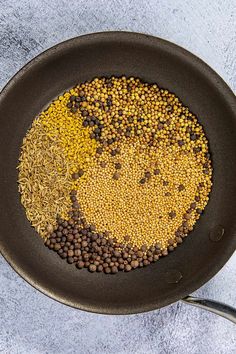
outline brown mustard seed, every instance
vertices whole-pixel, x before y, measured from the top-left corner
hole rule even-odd
[[[153,173],[155,174],[153,175],[159,175],[160,174],[160,170],[159,169],[155,169]]]
[[[183,184],[181,184],[178,186],[178,190],[181,191],[185,190],[185,188]]]
[[[172,211],[168,214],[171,219],[175,218],[176,216],[176,212],[174,211]]]
[[[104,168],[107,166],[107,163],[104,161],[103,160],[100,164],[101,167]]]
[[[139,183],[141,184],[145,184],[146,180],[147,179],[143,178],[141,179],[140,179]]]
[[[120,173],[119,172],[115,172],[113,175],[113,179],[116,180],[118,180],[120,177]]]
[[[115,169],[119,170],[119,168],[120,170],[122,166],[121,163],[117,162],[119,163],[115,163]]]
[[[144,175],[146,179],[150,179],[151,177],[151,173],[148,171],[146,171]]]

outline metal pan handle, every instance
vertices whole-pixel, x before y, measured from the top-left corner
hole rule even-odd
[[[186,297],[182,299],[183,302],[209,311],[225,318],[231,321],[235,324],[236,324],[236,309],[223,303],[217,302],[215,301],[202,298],[198,298],[190,296]]]

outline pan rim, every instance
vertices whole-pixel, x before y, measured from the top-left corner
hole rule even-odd
[[[55,52],[79,45],[89,41],[94,42],[103,40],[107,41],[112,40],[123,40],[135,42],[141,44],[150,44],[162,47],[170,51],[175,51],[175,55],[181,56],[192,65],[200,67],[205,74],[210,77],[228,104],[232,112],[236,113],[236,99],[233,92],[225,82],[210,66],[190,52],[183,48],[175,44],[163,39],[149,35],[135,32],[117,31],[108,31],[104,32],[98,32],[75,37],[59,43],[52,47],[44,51],[35,57],[26,64],[13,76],[3,88],[0,94],[0,103],[15,84],[31,67],[40,62],[47,60],[47,56],[49,56]],[[31,275],[23,270],[18,266],[10,252],[4,247],[4,243],[2,237],[0,237],[1,254],[12,268],[29,284],[42,293],[59,302],[74,308],[95,313],[121,315],[132,314],[145,312],[157,309],[159,307],[153,302],[144,305],[133,307],[128,306],[118,307],[111,307],[107,308],[98,306],[84,305],[78,302],[75,303],[43,286],[34,281]],[[212,278],[224,265],[236,249],[235,237],[232,237],[232,241],[227,244],[227,251],[213,270],[209,271],[204,280],[199,280],[190,287],[183,293],[183,297],[196,290]],[[166,300],[162,306],[166,306],[181,299],[176,297],[173,302],[173,298]]]

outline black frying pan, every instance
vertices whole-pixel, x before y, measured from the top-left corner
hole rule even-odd
[[[108,32],[83,36],[62,43],[48,50],[37,57],[16,74],[3,90],[0,97],[1,135],[0,145],[1,155],[0,190],[1,194],[0,245],[3,256],[22,277],[37,289],[57,300],[80,309],[104,314],[129,314],[156,309],[182,299],[201,286],[217,273],[236,249],[236,165],[235,161],[236,147],[236,101],[235,97],[223,80],[203,62],[185,50],[164,40],[141,34],[118,32]],[[174,92],[199,118],[209,139],[213,162],[213,186],[209,203],[194,230],[174,252],[148,267],[127,273],[120,272],[113,276],[99,273],[91,274],[85,270],[79,270],[60,259],[54,252],[50,252],[28,222],[17,191],[17,173],[16,169],[22,140],[36,115],[54,98],[62,92],[78,83],[95,77],[95,76],[123,75],[141,77],[145,82],[155,83]],[[236,319],[236,312],[231,311],[231,319]],[[191,297],[184,300],[194,301]],[[204,300],[199,304],[204,306]]]

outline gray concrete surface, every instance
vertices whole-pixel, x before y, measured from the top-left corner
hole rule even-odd
[[[9,266],[4,259],[0,257],[0,352],[6,354],[57,354],[64,353],[93,354],[128,353],[147,354],[157,353],[196,354],[236,354],[236,327],[231,323],[217,316],[183,304],[179,302],[161,310],[143,314],[128,316],[105,316],[87,313],[69,308],[50,299],[35,290],[18,276]],[[152,0],[146,1],[136,0],[90,0],[84,1],[68,0],[18,0],[0,0],[0,86],[2,87],[20,67],[43,50],[63,40],[85,33],[112,29],[145,32],[170,40],[188,49],[200,57],[210,65],[222,76],[232,89],[236,90],[236,3],[231,0],[216,0],[209,2],[205,0]],[[236,307],[236,255],[234,255],[223,269],[209,282],[195,294],[223,301]]]

